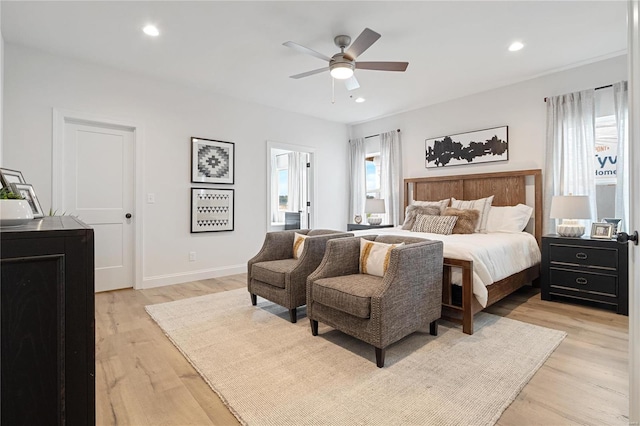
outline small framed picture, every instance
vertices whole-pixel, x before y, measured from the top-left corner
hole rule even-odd
[[[40,204],[38,200],[33,187],[31,184],[21,183],[12,183],[11,186],[13,188],[13,192],[21,195],[29,204],[32,210],[34,218],[42,218],[44,215]]]
[[[234,189],[191,188],[191,233],[226,231],[234,231]]]
[[[10,187],[14,183],[19,183],[23,184],[26,183],[24,177],[20,171],[4,168],[0,168],[0,182],[2,185],[2,187]]]
[[[591,231],[591,238],[600,239],[611,239],[613,235],[613,231],[614,225],[610,223],[593,223]]]
[[[235,143],[230,142],[218,141],[192,137],[191,139],[192,143],[192,171],[191,182],[204,183],[227,184],[234,184]]]

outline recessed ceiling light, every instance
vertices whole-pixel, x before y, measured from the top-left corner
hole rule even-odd
[[[515,41],[509,46],[508,50],[512,52],[518,51],[522,49],[524,46],[524,44],[518,41]]]
[[[150,36],[154,36],[154,37],[159,35],[159,30],[153,25],[148,25],[143,28],[143,32],[148,35]]]
[[[362,97],[359,97],[355,99],[356,104],[357,103],[361,103],[365,102],[366,99]]]

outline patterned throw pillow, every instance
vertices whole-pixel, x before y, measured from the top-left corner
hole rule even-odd
[[[300,234],[296,232],[297,233],[294,233],[293,256],[294,259],[298,259],[302,254],[304,247],[304,240],[309,237],[308,236],[304,234]]]
[[[455,216],[458,218],[453,229],[452,234],[470,234],[474,233],[477,224],[479,220],[480,212],[477,210],[465,210],[453,208],[446,208],[443,215],[451,216]]]
[[[405,220],[402,226],[402,230],[411,230],[414,224],[417,214],[434,215],[440,215],[441,211],[439,206],[421,206],[411,204],[406,209],[405,216]]]
[[[475,232],[486,233],[486,226],[488,218],[488,214],[492,204],[494,196],[492,196],[480,199],[474,200],[457,200],[454,198],[451,199],[451,207],[458,209],[462,209],[477,210],[480,212],[480,218],[476,227]]]
[[[391,251],[393,248],[404,245],[404,243],[396,244],[388,244],[370,241],[371,240],[361,239],[360,250],[360,273],[383,277],[388,267],[390,259]]]
[[[451,234],[458,218],[457,216],[435,216],[418,214],[414,225],[411,231],[416,232],[426,232],[447,235]]]

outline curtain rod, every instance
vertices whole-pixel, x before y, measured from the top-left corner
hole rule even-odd
[[[594,91],[597,90],[599,90],[607,88],[613,87],[613,84],[608,84],[610,85],[607,85],[595,88]],[[545,97],[544,100],[544,102],[547,102],[548,97]]]
[[[380,132],[379,134],[370,135],[363,138],[364,139],[366,139],[374,137],[380,136]],[[401,131],[401,129],[397,129],[397,132],[400,133]],[[350,139],[349,141],[351,141]]]

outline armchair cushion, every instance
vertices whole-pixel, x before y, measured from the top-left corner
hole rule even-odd
[[[298,259],[284,259],[282,260],[266,261],[253,264],[251,273],[253,278],[259,281],[284,289],[285,287],[285,275],[290,272],[298,265],[299,261]]]
[[[299,259],[304,249],[304,243],[306,238],[308,238],[308,235],[302,234],[300,234],[296,232],[294,235],[293,252],[293,258],[295,259]]]
[[[379,292],[383,284],[383,278],[365,274],[355,274],[321,279],[311,282],[314,301],[321,304],[360,318],[369,319],[371,314],[371,297],[377,292]]]
[[[360,273],[383,277],[388,267],[392,249],[400,245],[404,245],[404,243],[396,244],[389,244],[361,239],[360,244]]]

